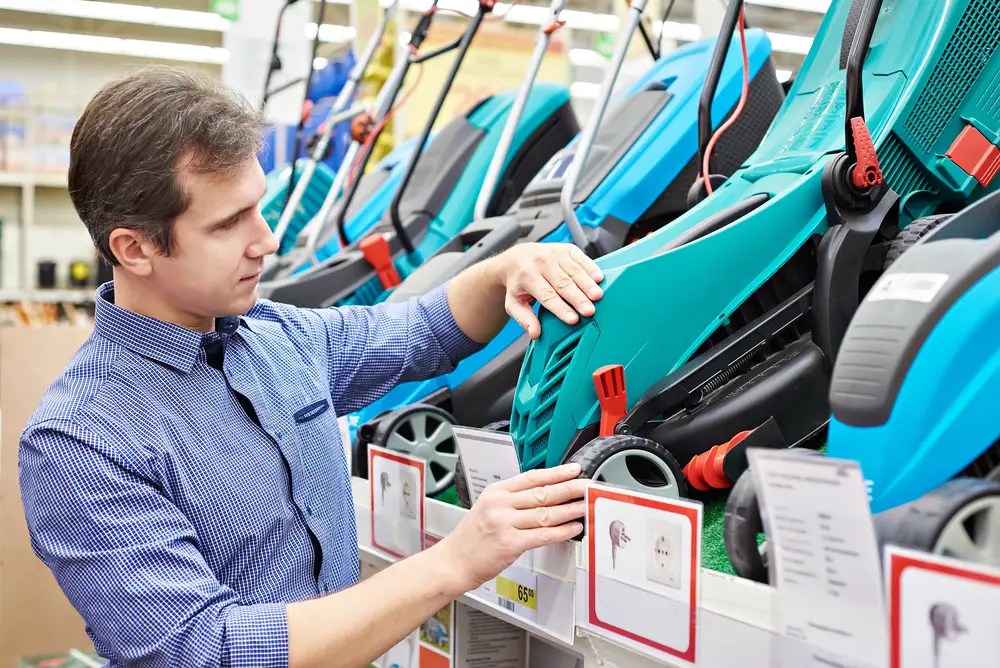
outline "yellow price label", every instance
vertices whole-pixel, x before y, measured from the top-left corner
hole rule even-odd
[[[504,598],[517,603],[532,610],[537,611],[537,595],[534,589],[502,576],[496,577],[496,589],[497,595]]]

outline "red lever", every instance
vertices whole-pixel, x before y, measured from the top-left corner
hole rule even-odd
[[[308,122],[309,117],[313,110],[313,102],[310,100],[306,100],[303,105],[301,117],[303,123]]]
[[[857,156],[857,163],[851,174],[854,185],[864,189],[882,183],[883,177],[879,164],[873,141],[863,118],[855,117],[851,121],[855,152]]]
[[[730,481],[724,472],[723,465],[728,452],[750,434],[753,430],[747,430],[739,433],[726,443],[714,446],[709,450],[692,458],[682,471],[693,488],[699,491],[707,491],[711,489],[725,489],[733,486],[734,481]]]
[[[625,384],[624,369],[623,365],[609,365],[597,369],[592,375],[601,409],[600,436],[612,436],[617,423],[625,416],[627,410],[627,397]]]
[[[566,22],[562,20],[554,20],[551,24],[544,28],[543,33],[546,35],[552,35],[555,31],[564,26]]]
[[[390,247],[382,233],[373,233],[361,241],[360,248],[365,258],[374,269],[384,289],[390,289],[400,284],[401,280],[393,263]]]
[[[983,187],[987,187],[1000,169],[1000,149],[992,143],[978,129],[968,124],[959,134],[947,151],[945,155],[964,171],[975,178]]]

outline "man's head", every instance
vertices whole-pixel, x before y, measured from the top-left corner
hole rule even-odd
[[[239,95],[205,73],[168,67],[147,67],[106,85],[91,100],[74,129],[70,151],[69,188],[73,203],[102,256],[115,267],[116,292],[129,301],[142,300],[142,313],[198,329],[216,318],[246,312],[256,301],[256,283],[265,256],[276,251],[277,242],[257,208],[265,189],[265,177],[257,161],[263,129],[261,113]]]

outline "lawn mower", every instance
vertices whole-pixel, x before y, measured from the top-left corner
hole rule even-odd
[[[954,212],[995,188],[998,181],[980,180],[982,157],[994,149],[1000,127],[1000,61],[994,27],[1000,23],[1000,4],[994,0],[903,2],[899,0],[835,0],[824,18],[800,72],[761,147],[718,189],[706,182],[711,195],[669,225],[601,259],[604,295],[594,315],[571,327],[543,312],[541,337],[528,346],[514,398],[509,429],[524,470],[572,461],[581,464],[584,477],[668,498],[729,489],[746,467],[746,448],[761,445],[789,447],[814,443],[829,421],[830,374],[849,323],[865,293],[881,274],[886,261],[907,239],[899,232],[924,216]],[[743,15],[742,1],[728,3],[723,30],[732,31]],[[710,153],[705,152],[702,175],[711,174]]]
[[[1000,392],[1000,348],[994,340],[1000,317],[1000,192],[995,192],[956,214],[926,218],[912,224],[934,226],[920,237],[904,234],[907,249],[896,257],[860,305],[847,330],[832,375],[829,394],[831,410],[827,447],[828,456],[858,461],[867,483],[877,536],[881,542],[1000,567],[1000,423],[994,418],[993,403]],[[750,470],[740,477],[727,502],[725,542],[737,574],[759,581],[767,582],[766,546],[759,549],[756,538],[764,530]],[[989,143],[976,146],[977,178],[988,185],[1000,168],[1000,149]]]
[[[358,181],[352,183],[333,212],[331,239],[320,242],[316,254],[288,275],[261,284],[261,296],[298,306],[319,308],[355,304],[373,304],[472,221],[476,194],[482,190],[493,163],[496,187],[491,189],[487,210],[491,215],[507,210],[538,170],[578,132],[566,85],[534,82],[544,50],[538,52],[519,89],[493,95],[447,125],[429,144],[428,137],[473,34],[493,5],[492,0],[481,0],[479,12],[471,19],[450,72],[411,155],[391,203],[375,230],[355,243],[346,237],[345,222],[349,207],[357,193]],[[556,27],[562,0],[553,0],[552,21],[539,29],[547,45]]]
[[[279,172],[270,181],[262,206],[262,214],[280,242],[277,255],[283,255],[293,247],[299,234],[320,211],[324,200],[341,174],[346,176],[358,148],[358,141],[353,142],[338,170],[337,177],[323,163],[327,158],[335,128],[345,121],[352,119],[364,110],[359,106],[351,107],[365,71],[370,63],[396,9],[399,0],[392,0],[384,9],[379,23],[359,61],[355,63],[347,80],[337,96],[312,143],[310,157],[300,160],[293,159],[291,167]],[[388,109],[398,92],[398,88],[387,87],[385,99],[379,103]]]
[[[618,42],[619,47],[604,78],[601,96],[582,135],[560,151],[529,185],[507,215],[477,221],[409,277],[387,299],[398,302],[436,287],[477,261],[522,241],[571,242],[578,236],[592,257],[606,254],[670,222],[687,209],[689,195],[698,175],[699,111],[705,90],[712,105],[712,127],[720,127],[740,103],[744,72],[738,39],[727,47],[710,38],[691,43],[657,60],[651,69],[621,93],[606,119],[602,119],[625,52],[637,26],[641,29],[641,6],[634,1]],[[402,384],[368,407],[348,417],[348,426],[356,449],[357,475],[366,476],[366,445],[428,450],[427,494],[437,497],[455,482],[461,504],[469,505],[461,477],[455,478],[457,455],[448,427],[438,433],[440,425],[454,423],[473,427],[498,426],[511,415],[514,388],[529,337],[514,319],[484,349],[460,363],[452,373],[425,381]],[[764,30],[752,29],[746,34],[750,72],[746,108],[719,144],[715,165],[717,174],[727,175],[736,170],[758,145],[784,98],[770,55],[770,43]],[[562,201],[569,192],[573,218],[566,217]],[[570,166],[586,162],[586,169],[568,172]]]

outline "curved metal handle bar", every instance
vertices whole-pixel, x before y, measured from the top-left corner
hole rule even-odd
[[[362,144],[356,141],[352,141],[339,167],[331,187],[318,213],[307,226],[308,232],[306,244],[306,251],[309,256],[314,256],[319,239],[332,222],[336,224],[342,245],[345,246],[349,243],[344,232],[345,214],[357,190],[359,178],[352,183],[347,192],[340,196]],[[374,118],[381,119],[388,113],[401,89],[412,60],[408,53],[396,61],[390,75],[376,97],[372,113]],[[433,12],[422,16],[411,34],[409,45],[417,49],[421,44],[432,21]],[[374,149],[374,140],[367,150],[358,167],[359,174],[363,172]],[[335,213],[334,206],[339,199],[341,205]],[[434,0],[432,8],[437,6],[438,0]]]
[[[514,135],[521,118],[523,111],[554,32],[548,28],[556,23],[566,4],[566,0],[551,0],[549,21],[541,24],[536,38],[534,50],[525,76],[519,89],[509,116],[500,137],[497,149],[490,162],[485,179],[479,193],[474,210],[474,220],[480,220],[484,218],[512,144]]]
[[[390,220],[399,241],[407,254],[412,254],[416,248],[402,224],[399,211],[401,200],[423,151],[431,131],[471,43],[485,16],[491,9],[486,3],[481,1],[477,12],[470,21],[458,45],[458,52],[453,61],[444,85],[440,91],[429,116],[424,125],[414,151],[408,161],[406,169],[397,188],[390,206]]]
[[[701,173],[706,150],[713,134],[713,126],[711,118],[712,105],[714,98],[731,42],[737,26],[740,12],[744,4],[743,0],[733,0],[728,5],[716,41],[699,102],[698,111],[698,172]],[[711,174],[702,174],[705,179],[709,178]],[[711,157],[708,170],[711,171]]]
[[[863,68],[883,0],[865,0],[856,30],[853,36],[845,74],[846,95],[845,118],[845,148],[852,165],[858,161],[854,143],[851,119],[856,117],[865,118],[863,98]]]
[[[574,158],[570,165],[561,192],[560,201],[565,223],[569,228],[575,244],[585,251],[587,240],[575,212],[573,199],[578,180],[588,157],[611,96],[613,88],[628,50],[633,35],[639,23],[647,0],[631,0],[626,19],[621,26],[611,62],[606,70],[598,100],[585,128]]]

